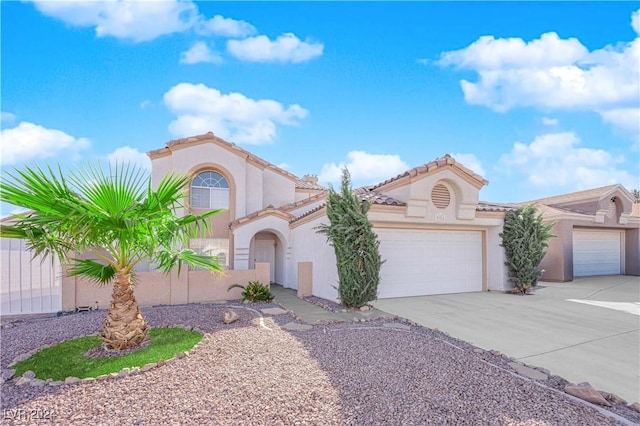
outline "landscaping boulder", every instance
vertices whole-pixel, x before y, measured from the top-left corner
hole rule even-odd
[[[578,384],[570,384],[565,387],[565,392],[576,397],[595,404],[606,406],[612,405],[596,390],[587,382],[583,382]]]
[[[239,318],[238,314],[234,311],[230,310],[231,311],[225,311],[223,314],[223,323],[226,324],[230,324],[238,320]]]

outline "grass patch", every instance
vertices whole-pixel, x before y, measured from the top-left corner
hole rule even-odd
[[[166,360],[174,357],[176,353],[190,350],[196,344],[202,340],[202,333],[194,331],[188,331],[181,328],[152,328],[149,333],[151,341],[147,347],[141,350],[120,356],[93,358],[85,357],[84,353],[102,343],[101,337],[95,336],[89,336],[67,341],[53,347],[43,349],[25,360],[14,365],[16,376],[20,376],[29,370],[33,371],[38,379],[45,379],[62,380],[70,376],[81,378],[96,377],[100,375],[118,372],[124,368],[141,367],[149,363],[154,363],[162,359]]]

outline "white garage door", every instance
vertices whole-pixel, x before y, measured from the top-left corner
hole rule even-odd
[[[482,291],[482,235],[480,231],[452,231],[376,230],[380,239],[380,251],[382,258],[386,260],[381,269],[381,278],[378,297],[384,298]]]
[[[573,275],[576,277],[583,276],[610,275],[621,274],[621,262],[622,256],[621,249],[622,235],[620,231],[588,230],[573,230]]]

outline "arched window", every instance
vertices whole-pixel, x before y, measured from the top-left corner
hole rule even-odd
[[[211,171],[206,171],[198,174],[192,182],[190,196],[191,201],[190,203],[191,207],[207,209],[229,209],[229,185],[227,180],[219,173]]]

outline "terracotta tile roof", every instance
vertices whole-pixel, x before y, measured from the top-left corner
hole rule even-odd
[[[325,188],[317,183],[316,182],[312,182],[302,179],[298,179],[296,183],[296,188],[303,189],[322,190],[320,191],[325,190]]]
[[[471,170],[465,167],[448,154],[445,154],[444,156],[422,165],[409,170],[401,174],[369,187],[372,191],[373,190],[405,177],[414,177],[426,173],[431,172],[439,168],[450,166],[454,167],[475,180],[482,185],[487,185],[488,181],[481,176],[475,173]]]
[[[276,208],[270,205],[265,208],[254,212],[248,215],[233,221],[229,224],[229,228],[234,228],[238,226],[246,223],[263,216],[269,215],[273,215],[281,217],[286,220],[290,221],[296,218],[294,215],[279,208]]]
[[[555,205],[577,201],[593,199],[599,199],[604,195],[621,186],[620,184],[611,185],[580,191],[549,197],[517,203],[518,205],[537,204]]]
[[[385,205],[406,206],[406,203],[381,193],[371,190],[371,187],[362,187],[354,190],[354,191],[358,196],[361,201],[368,201],[373,204],[380,205]]]
[[[361,201],[369,201],[370,203],[385,206],[406,206],[406,203],[378,192],[372,191],[367,187],[353,189],[356,194]],[[327,203],[322,203],[296,217],[289,222],[292,223],[323,209],[327,206]],[[312,197],[314,202],[322,197],[319,196],[326,196],[327,191]],[[299,201],[300,204],[297,207],[304,204]],[[302,201],[308,202],[306,199]]]
[[[322,210],[326,207],[326,203],[323,203],[307,211],[302,214],[291,219],[289,223],[293,223],[298,221],[318,211]]]
[[[294,181],[297,188],[304,189],[313,189],[322,190],[324,188],[316,183],[308,182],[285,170],[241,148],[233,143],[228,142],[214,135],[213,131],[208,133],[172,140],[166,143],[166,147],[160,149],[149,151],[149,157],[158,154],[162,154],[170,151],[172,147],[204,141],[211,141],[248,160],[260,166],[276,172]]]
[[[495,212],[506,212],[510,211],[517,210],[519,206],[512,204],[492,203],[480,201],[476,207],[476,211]]]
[[[285,211],[289,211],[305,205],[316,201],[322,198],[325,198],[328,192],[326,189],[320,192],[311,196],[295,202],[280,206],[280,210],[281,209]]]

